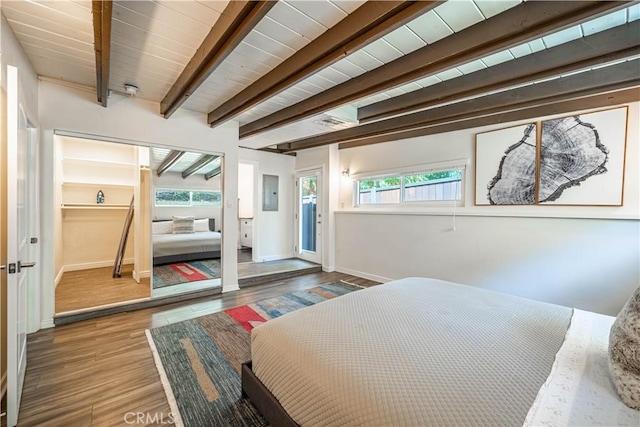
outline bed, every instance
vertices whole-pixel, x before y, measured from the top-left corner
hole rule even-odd
[[[215,231],[215,219],[203,219],[195,221],[198,227],[193,233],[175,234],[172,231],[172,220],[157,220],[153,222],[152,244],[153,248],[153,266],[174,263],[207,259],[220,258],[221,248],[221,233]]]
[[[476,425],[499,426],[532,425],[640,425],[640,413],[624,405],[617,395],[607,371],[607,338],[614,318],[432,279],[408,278],[348,294],[271,320],[253,329],[251,340],[252,361],[242,366],[242,391],[274,426],[357,426]]]

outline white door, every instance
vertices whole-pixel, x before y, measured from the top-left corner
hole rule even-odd
[[[7,71],[7,239],[7,262],[5,269],[7,277],[7,421],[9,426],[16,426],[26,367],[27,293],[29,268],[35,266],[34,259],[28,259],[32,255],[30,246],[31,228],[29,219],[31,215],[28,192],[35,187],[35,182],[31,182],[28,164],[31,158],[26,117],[23,108],[17,68],[8,66]]]
[[[297,257],[312,262],[322,264],[322,236],[321,183],[321,169],[302,172],[296,176],[296,189],[297,197],[295,219],[296,217],[296,241],[295,248]]]

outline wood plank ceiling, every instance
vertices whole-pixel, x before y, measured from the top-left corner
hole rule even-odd
[[[625,2],[543,2],[550,14],[578,3],[583,15],[556,21],[550,20],[538,30],[540,36],[514,43],[513,35],[501,41],[499,33],[494,37],[503,48],[485,51],[489,53],[438,69],[372,92],[365,91],[349,100],[287,122],[260,130],[250,136],[250,125],[287,108],[341,87],[354,87],[374,70],[390,68],[401,59],[426,49],[438,49],[446,40],[472,33],[488,20],[517,15],[518,11],[535,7],[518,0],[452,0],[430,4],[394,26],[371,23],[381,32],[350,51],[346,46],[342,56],[315,67],[306,77],[281,84],[268,99],[234,108],[233,113],[212,115],[222,120],[235,119],[241,124],[241,146],[260,148],[276,145],[287,152],[305,146],[313,146],[314,142],[331,143],[333,137],[326,136],[313,140],[314,135],[337,132],[335,140],[350,141],[346,135],[360,133],[356,130],[344,131],[345,127],[356,126],[359,116],[361,123],[382,120],[376,127],[363,129],[383,129],[393,115],[414,113],[416,109],[437,108],[439,103],[450,102],[535,82],[511,74],[510,81],[497,81],[455,98],[440,100],[423,100],[426,87],[447,94],[446,83],[451,87],[492,72],[487,70],[505,70],[522,63],[522,58],[548,58],[540,55],[556,47],[636,22],[640,15],[640,4]],[[161,103],[190,62],[199,61],[198,50],[216,26],[220,27],[231,14],[228,1],[162,0],[113,1],[108,88],[115,92],[122,92],[126,83],[138,85],[140,98]],[[220,111],[223,105],[325,33],[337,32],[337,24],[364,5],[365,0],[278,0],[253,22],[245,22],[237,43],[197,88],[181,96],[186,100],[181,107],[205,114]],[[3,0],[1,9],[39,75],[93,87],[97,85],[91,0]],[[616,53],[594,52],[590,59],[578,58],[536,77],[541,81],[595,68],[602,62],[628,59],[638,55],[639,39],[632,36],[637,25],[625,33],[625,48],[620,47],[623,41],[607,42]]]

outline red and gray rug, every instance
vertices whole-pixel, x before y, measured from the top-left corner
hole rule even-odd
[[[156,289],[174,285],[197,281],[220,278],[221,274],[220,259],[211,259],[209,260],[193,261],[154,266],[153,271],[153,288]]]
[[[250,360],[250,332],[256,326],[269,320],[299,309],[308,306],[361,289],[357,286],[343,282],[337,282],[257,302],[155,329],[147,330],[147,335],[172,411],[172,418],[177,426],[197,427],[206,426],[266,426],[266,421],[247,399],[241,399],[240,367],[243,362]]]

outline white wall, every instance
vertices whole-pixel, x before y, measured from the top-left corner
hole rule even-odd
[[[240,161],[251,162],[255,165],[254,218],[253,225],[253,243],[254,261],[265,261],[293,257],[293,233],[294,229],[293,220],[293,173],[295,162],[295,157],[241,148],[239,153]],[[279,176],[279,186],[280,190],[279,207],[277,212],[262,211],[262,178],[264,174]]]
[[[221,174],[209,180],[205,180],[202,174],[198,175],[193,175],[184,179],[180,173],[171,172],[167,172],[158,177],[154,172],[152,180],[153,184],[151,198],[152,217],[154,220],[163,219],[170,219],[174,216],[193,216],[197,218],[214,218],[216,230],[221,228],[222,221],[222,207],[195,207],[155,206],[154,199],[154,195],[155,189],[178,189],[199,190],[222,191],[221,184]]]
[[[491,126],[356,148],[340,150],[340,169],[350,169],[351,173],[397,168],[420,164],[466,158],[471,159],[466,173],[464,206],[458,208],[453,232],[452,207],[398,209],[352,208],[352,182],[347,179],[341,179],[339,204],[345,207],[336,214],[336,270],[383,280],[412,276],[434,277],[613,315],[617,313],[631,293],[640,283],[640,206],[639,103],[632,103],[630,107],[623,207],[497,206],[473,206],[474,180],[474,137],[476,133],[506,127],[517,123]]]
[[[239,165],[238,174],[238,185],[239,207],[239,218],[254,218],[254,201],[255,197],[254,186],[256,186],[256,179],[255,163],[243,163],[241,158]]]
[[[95,91],[69,87],[44,80],[39,83],[39,97],[41,140],[45,150],[45,163],[53,164],[53,135],[55,130],[67,131],[137,142],[142,144],[190,149],[207,153],[225,155],[225,173],[230,177],[237,177],[238,147],[238,122],[230,122],[213,129],[208,126],[205,115],[186,110],[180,110],[169,119],[165,119],[160,115],[158,103],[114,95],[110,98],[108,109],[97,104]],[[223,210],[223,270],[222,275],[223,291],[237,290],[237,254],[236,250],[237,234],[237,179],[224,179],[224,190],[225,206]],[[50,218],[43,228],[42,247],[46,256],[43,260],[43,320],[52,319],[54,294],[53,229],[52,219],[53,215],[53,173],[51,165],[48,170],[43,170],[42,216]]]
[[[0,49],[2,61],[2,72],[0,73],[2,78],[2,88],[6,90],[6,66],[11,65],[17,67],[20,73],[19,77],[26,104],[25,106],[27,114],[30,120],[37,120],[38,108],[38,80],[37,75],[26,54],[19,43],[6,19],[4,15],[0,13]]]

